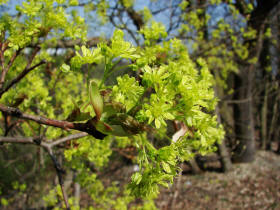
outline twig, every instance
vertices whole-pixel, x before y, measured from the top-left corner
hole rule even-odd
[[[52,147],[56,146],[65,142],[80,138],[84,137],[88,135],[88,133],[82,132],[81,133],[73,134],[59,139],[51,142],[50,145]]]
[[[36,139],[37,138],[31,137],[2,137],[1,135],[0,140],[0,142],[5,143],[14,143],[29,144],[37,144],[35,143]],[[44,143],[42,142],[41,146],[45,147]],[[47,146],[46,146],[47,148],[49,147]]]
[[[87,133],[82,132],[80,133],[74,134],[55,140],[47,140],[46,138],[42,138],[41,137],[39,142],[38,140],[39,138],[37,137],[0,137],[0,142],[3,143],[14,143],[29,144],[33,144],[38,145],[48,150],[49,149],[51,149],[56,146],[65,142],[80,138],[84,137],[88,135]]]
[[[7,128],[7,126],[4,127],[6,127],[5,131],[4,136],[8,136],[9,132],[15,127],[18,126],[22,121],[23,123],[23,120],[19,120],[15,122],[10,124]],[[8,117],[5,117],[5,122],[7,118]],[[5,124],[6,126],[6,121]]]
[[[83,44],[83,41],[80,39],[76,39],[78,40],[59,40],[56,42],[52,42],[47,44],[47,48],[74,48],[75,45],[79,45]],[[104,39],[100,37],[91,37],[90,39],[89,37],[86,43],[86,46],[89,47],[96,47],[98,44],[99,43],[103,41],[106,42],[110,42],[104,38]],[[31,47],[35,47],[33,46],[31,45]],[[41,44],[40,41],[39,44]]]
[[[178,141],[181,137],[185,135],[188,130],[186,125],[182,122],[177,121],[173,121],[173,125],[176,132],[175,133],[172,137],[172,141],[174,142]],[[179,171],[178,178],[174,186],[174,193],[170,201],[170,209],[174,209],[179,192],[179,188],[181,183],[182,175],[182,171],[183,163],[180,164],[180,168],[181,170]],[[181,127],[179,130],[179,125],[181,125]]]
[[[54,166],[55,167],[59,182],[62,192],[64,201],[66,206],[66,209],[70,209],[68,201],[67,195],[64,188],[64,181],[62,175],[66,173],[65,172],[60,165],[55,156],[53,153],[52,149],[49,149],[48,152],[53,162]]]
[[[65,142],[68,141],[83,137],[89,134],[85,133],[79,133],[77,134],[70,135],[57,140],[56,140],[52,142],[43,142],[44,139],[40,138],[28,137],[0,137],[0,142],[3,143],[17,143],[30,144],[34,144],[42,147],[46,149],[52,160],[58,177],[60,186],[62,191],[64,201],[67,209],[70,209],[67,197],[67,195],[64,188],[64,183],[62,175],[66,173],[65,172],[60,165],[55,156],[52,149],[53,147]]]
[[[2,86],[2,89],[0,93],[0,97],[7,91],[15,84],[17,83],[31,71],[35,68],[44,63],[45,63],[45,61],[41,61],[40,63],[35,65],[31,67],[30,67],[36,55],[40,50],[40,47],[36,47],[33,52],[27,63],[27,64],[23,71],[6,86],[8,87],[3,88]],[[3,50],[2,50],[0,54],[1,56],[2,69],[2,73],[1,77],[4,76],[6,76],[2,74],[5,73],[9,70],[5,69],[4,63]],[[11,65],[11,63],[7,64],[10,65]]]
[[[5,63],[3,50],[2,47],[3,49],[2,44],[0,44],[0,61],[2,70],[2,74],[5,70]]]
[[[172,198],[171,203],[170,209],[175,209],[175,205],[179,194],[179,189],[181,185],[182,177],[182,171],[183,163],[180,164],[180,169],[177,180],[176,181],[174,188],[175,191]]]
[[[14,85],[17,83],[23,78],[30,72],[34,69],[41,65],[46,63],[46,61],[42,61],[37,64],[31,67],[26,68],[15,78],[4,88],[2,88],[4,89],[0,91],[0,97]]]
[[[93,118],[84,123],[75,123],[66,121],[58,120],[51,119],[40,116],[37,116],[26,114],[22,112],[18,109],[16,108],[10,107],[0,104],[0,111],[1,111],[6,114],[19,118],[27,120],[31,120],[38,123],[38,124],[42,124],[60,128],[67,130],[72,129],[88,133],[90,135],[98,139],[104,139],[107,135],[102,133],[97,130],[96,129],[94,125],[95,118]]]
[[[9,62],[7,66],[5,68],[4,65],[4,61],[3,52],[1,52],[1,61],[2,69],[0,81],[0,89],[2,89],[4,84],[5,78],[7,73],[14,62],[16,58],[20,53],[22,49],[21,47],[20,49],[19,49],[14,53]]]
[[[252,100],[252,97],[248,97],[250,98],[241,99],[237,100],[239,99],[233,100],[225,100],[222,102],[229,104],[235,104],[246,103]]]

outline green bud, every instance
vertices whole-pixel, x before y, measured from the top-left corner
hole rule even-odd
[[[94,81],[90,81],[89,88],[90,102],[95,112],[98,121],[99,119],[100,121],[101,116],[103,112],[103,99],[99,91],[99,89],[97,85]]]

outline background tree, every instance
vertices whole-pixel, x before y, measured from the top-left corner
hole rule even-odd
[[[7,171],[1,175],[1,189],[5,194],[1,204],[5,205],[17,202],[21,195],[30,195],[33,190],[34,195],[22,200],[21,204],[34,207],[48,206],[71,207],[79,206],[80,192],[81,187],[85,190],[96,208],[108,208],[125,209],[131,202],[140,197],[148,201],[142,204],[148,209],[155,208],[150,200],[157,196],[160,184],[166,187],[172,182],[178,171],[178,163],[190,159],[196,154],[206,154],[215,150],[215,144],[220,141],[223,135],[223,130],[216,120],[214,113],[216,101],[212,87],[212,77],[204,60],[200,58],[193,62],[189,57],[185,46],[177,39],[169,39],[163,25],[154,21],[140,21],[140,12],[134,11],[132,1],[119,1],[114,6],[111,2],[101,1],[83,3],[78,1],[50,0],[33,1],[29,0],[16,7],[15,15],[9,14],[2,14],[0,23],[1,35],[0,57],[1,71],[0,109],[2,113],[0,142],[3,143],[1,153],[1,171]],[[115,30],[110,40],[93,38],[87,39],[87,26],[84,19],[78,15],[81,6],[90,12],[96,12],[103,22],[107,20],[107,8],[120,6],[133,21],[137,29],[135,43],[140,42],[142,46],[134,46],[125,40],[123,31]],[[109,185],[103,183],[107,165],[115,162],[116,158],[112,153],[127,148],[134,149],[133,161],[139,168],[134,172],[128,185],[118,187],[112,179]],[[53,164],[57,175],[56,183],[59,187],[39,186],[35,189],[37,196],[27,180],[40,181],[53,174],[48,172],[50,168],[49,162]],[[172,138],[172,134],[167,134],[167,128],[171,121],[183,123],[186,129],[181,138]],[[35,160],[18,163],[18,154],[27,154],[26,160]],[[114,78],[110,77],[115,71],[124,71],[128,73]],[[8,196],[20,190],[19,198]],[[18,147],[16,144],[30,144],[30,147]],[[70,183],[64,180],[74,180],[74,189]],[[148,134],[159,137],[153,139],[149,138]],[[41,149],[45,149],[49,156],[48,158]],[[42,196],[48,190],[49,194]],[[15,174],[10,176],[14,169]],[[16,166],[10,167],[16,162]]]
[[[78,206],[81,192],[89,197],[87,204],[100,208],[124,208],[137,203],[136,197],[144,197],[143,206],[150,210],[155,206],[150,199],[155,197],[158,191],[158,184],[166,186],[171,182],[178,171],[178,163],[189,159],[193,169],[200,170],[195,161],[191,160],[197,154],[206,154],[213,151],[217,145],[224,171],[231,170],[231,160],[238,162],[251,162],[259,145],[264,149],[275,149],[273,145],[279,138],[279,61],[275,56],[279,50],[279,1],[223,1],[219,0],[199,1],[175,0],[171,1],[95,0],[54,0],[29,1],[10,10],[9,14],[1,13],[1,47],[0,60],[2,69],[0,78],[1,112],[1,165],[1,188],[5,195],[2,204],[19,202],[29,206],[62,206],[62,196],[72,206]],[[124,166],[123,159],[136,165],[132,181],[128,186],[118,186],[119,180],[113,177],[107,184],[107,175]],[[42,182],[47,176],[62,187],[42,187]],[[223,135],[216,122],[214,112],[227,133],[222,144],[216,143]],[[12,2],[1,7],[4,11],[15,6]],[[29,197],[24,199],[19,195],[8,197],[19,191]],[[39,144],[23,147],[14,143]],[[214,95],[220,99],[216,109]],[[53,163],[59,179],[53,175]],[[29,186],[30,180],[38,184]],[[31,161],[23,162],[21,156]],[[208,72],[205,61],[212,75]]]
[[[270,30],[269,26],[269,19],[276,16],[276,11],[279,6],[277,1],[266,2],[258,1],[249,2],[245,1],[182,1],[181,6],[181,17],[182,23],[179,30],[179,37],[185,40],[187,46],[190,46],[191,56],[196,57],[200,56],[206,59],[209,67],[215,77],[216,83],[216,93],[221,100],[219,112],[227,130],[227,136],[230,137],[231,149],[234,153],[233,160],[239,162],[248,162],[253,160],[256,148],[255,134],[256,125],[254,116],[259,116],[260,110],[253,110],[254,100],[262,97],[256,89],[254,85],[255,78],[260,76],[259,64],[263,66],[262,72],[265,67],[270,65],[270,61],[266,61],[269,54],[268,46],[266,52],[263,46],[267,46],[263,43],[269,39]],[[262,138],[265,143],[266,129],[267,131],[265,120],[267,117],[264,111],[261,123],[262,131]],[[262,110],[266,110],[265,102]],[[270,133],[276,130],[271,128]],[[263,84],[263,80],[259,80]],[[274,69],[278,68],[274,66]]]

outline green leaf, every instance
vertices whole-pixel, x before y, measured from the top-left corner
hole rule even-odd
[[[163,181],[160,181],[157,183],[167,188],[169,188],[169,187],[168,183]]]
[[[155,124],[156,128],[160,128],[161,124],[160,120],[159,119],[155,119]]]
[[[163,168],[165,172],[170,173],[171,173],[171,170],[169,164],[168,164],[165,162],[161,162]]]
[[[175,118],[173,114],[172,116],[172,114],[168,112],[164,114],[164,117],[169,120],[174,120]]]
[[[136,173],[132,175],[132,181],[137,185],[141,182],[142,178],[142,175],[138,172],[136,172]]]
[[[70,66],[66,64],[62,64],[61,69],[64,73],[66,73],[70,71]]]
[[[103,112],[103,99],[99,91],[99,89],[97,85],[94,81],[90,81],[89,88],[90,102],[95,112],[98,121],[99,119],[100,121],[101,116]]]

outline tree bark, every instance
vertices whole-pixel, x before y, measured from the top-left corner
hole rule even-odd
[[[265,80],[266,84],[265,83],[264,97],[262,106],[261,115],[261,134],[262,138],[261,140],[262,144],[261,147],[264,151],[266,148],[266,146],[268,142],[267,135],[267,119],[268,113],[267,115],[268,107],[268,89],[269,87],[268,82],[269,81]]]
[[[222,168],[223,172],[227,172],[231,170],[232,168],[231,156],[230,155],[226,146],[225,139],[223,139],[221,143],[222,144],[218,144],[218,152],[221,159]],[[221,119],[218,105],[216,108],[216,113],[218,122],[221,123]]]
[[[238,101],[239,100],[244,100],[243,102],[234,104],[234,113],[235,133],[237,146],[234,152],[233,159],[234,162],[250,162],[254,160],[255,156],[255,151],[254,124],[253,112],[252,95],[252,81],[253,77],[252,72],[247,70],[243,70],[240,75],[235,75],[235,88],[234,99]]]
[[[252,92],[252,88],[254,76],[255,64],[250,64],[241,68],[239,74],[235,74],[235,89],[234,100],[240,100],[249,99],[244,101],[244,103],[236,103],[234,106],[235,132],[238,143],[234,155],[233,160],[236,162],[252,162],[255,158],[255,150],[256,152],[254,129],[253,104],[252,98],[253,96]],[[264,25],[266,18],[272,10],[276,7],[279,2],[278,0],[264,1],[266,0],[257,0],[257,6],[252,12],[248,21],[248,26],[256,30],[257,34],[256,40],[248,42],[249,58],[256,57],[258,60],[262,47],[262,37]],[[243,12],[240,10],[241,14]],[[243,14],[245,16],[247,14]]]

